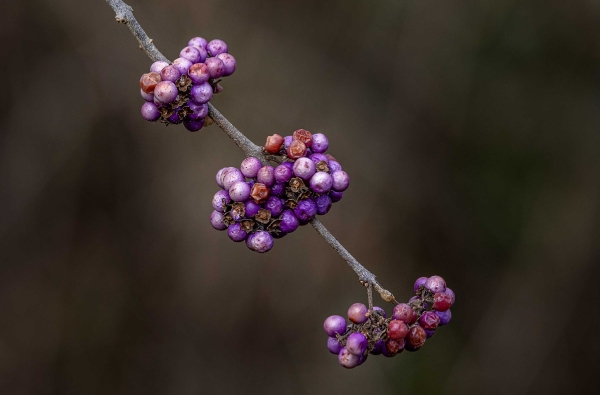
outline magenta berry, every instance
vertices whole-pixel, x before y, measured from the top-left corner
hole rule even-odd
[[[224,67],[224,71],[223,76],[228,76],[234,73],[236,68],[236,62],[235,58],[231,55],[227,53],[223,53],[218,55],[217,54],[217,58],[221,60],[223,63]]]
[[[355,332],[348,337],[346,341],[346,349],[351,353],[355,355],[362,355],[366,350],[368,345],[368,341],[366,337],[361,333]]]
[[[154,90],[154,95],[157,100],[164,104],[170,103],[174,101],[177,96],[178,90],[174,83],[170,81],[160,81],[156,86]]]
[[[397,340],[404,339],[408,332],[408,327],[403,321],[399,320],[391,320],[388,325],[388,335],[390,339]]]
[[[449,309],[451,307],[452,303],[452,299],[451,295],[450,295],[445,292],[440,292],[442,293],[436,293],[434,296],[434,302],[432,308],[438,311],[445,311]]]
[[[151,65],[150,70],[151,72],[160,73],[162,69],[170,65],[166,62],[162,61],[156,61]]]
[[[180,73],[181,75],[188,74],[189,70],[193,63],[187,59],[185,58],[180,58],[182,57],[175,59],[172,64]]]
[[[360,357],[351,353],[344,347],[345,348],[342,348],[338,355],[338,361],[340,364],[342,366],[349,369],[353,368],[357,366],[362,362]]]
[[[446,325],[450,322],[452,317],[451,310],[448,310],[444,311],[435,311],[435,313],[438,317],[439,318],[439,322],[438,326],[442,326]]]
[[[160,117],[160,113],[157,106],[153,103],[151,102],[147,102],[142,105],[141,111],[143,118],[149,121],[155,121],[159,119]]]
[[[431,311],[425,311],[421,316],[418,321],[419,325],[424,329],[431,330],[435,330],[439,324],[439,318],[437,314],[435,312]]]
[[[243,202],[249,199],[251,190],[251,187],[244,181],[237,181],[231,185],[229,190],[229,194],[232,200],[236,202]]]
[[[333,337],[328,337],[327,342],[327,347],[329,351],[333,354],[338,355],[344,346],[339,342],[337,338]]]
[[[209,52],[211,56],[215,57],[220,54],[228,52],[228,48],[227,44],[223,41],[219,39],[215,39],[211,41],[206,45],[207,52],[208,51]]]
[[[343,335],[346,331],[346,320],[342,317],[338,315],[332,315],[327,318],[324,322],[323,326],[326,334],[331,337],[338,335]]]
[[[235,224],[230,225],[227,230],[229,238],[233,241],[236,242],[240,242],[245,240],[247,236],[247,232],[243,230],[243,229],[240,223],[233,223]]]
[[[315,163],[308,158],[302,157],[295,161],[293,168],[294,175],[308,181],[315,173],[316,171]],[[328,173],[323,173],[326,174]]]
[[[211,225],[217,230],[223,230],[227,229],[227,225],[223,222],[224,216],[224,214],[218,211],[213,211],[211,214],[210,219]]]
[[[318,133],[312,135],[312,144],[311,148],[314,153],[323,153],[328,149],[329,143],[328,139],[327,138],[324,134]]]
[[[364,323],[367,319],[366,315],[368,311],[367,307],[361,303],[352,304],[348,310],[348,318],[353,322],[357,324]]]
[[[411,306],[405,303],[401,303],[393,307],[392,320],[398,320],[402,321],[408,325],[412,324],[416,321],[417,317],[416,313],[414,311]]]
[[[200,47],[206,49],[207,44],[207,40],[201,37],[194,37],[188,41],[188,46]]]
[[[445,280],[441,277],[436,275],[428,278],[424,285],[424,287],[434,293],[443,292],[446,290],[446,285]]]
[[[414,326],[410,328],[408,333],[405,339],[406,343],[405,344],[405,349],[409,351],[416,351],[421,348],[424,344],[426,340],[426,334],[424,329],[420,326]]]
[[[218,78],[223,76],[225,72],[225,65],[219,58],[213,57],[211,58],[206,59],[205,64],[209,73],[211,79],[212,78]]]
[[[163,81],[167,81],[176,82],[180,77],[181,76],[181,72],[176,67],[172,65],[169,65],[165,67],[160,71],[161,79]]]

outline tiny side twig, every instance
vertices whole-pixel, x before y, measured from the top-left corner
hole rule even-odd
[[[376,290],[384,301],[398,304],[392,293],[382,287],[376,280],[376,276],[359,263],[327,229],[318,219],[314,218],[310,222],[314,228],[348,264],[358,276],[361,283],[368,288],[369,300],[369,309],[372,310],[372,289]],[[144,50],[151,60],[170,62],[156,47],[133,15],[133,9],[121,0],[105,0],[114,11],[116,21],[127,25],[131,32],[140,44],[140,48]],[[213,105],[209,103],[209,116],[236,144],[246,155],[256,157],[265,165],[272,161],[279,162],[278,158],[265,154],[260,146],[253,143],[219,112]]]

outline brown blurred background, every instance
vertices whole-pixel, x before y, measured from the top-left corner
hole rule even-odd
[[[211,102],[252,140],[261,144],[269,133],[288,134],[299,127],[329,135],[333,153],[353,179],[345,197],[322,221],[345,246],[403,301],[410,297],[413,280],[422,275],[441,274],[458,295],[452,324],[441,329],[419,353],[404,353],[395,358],[373,357],[357,369],[346,372],[326,350],[322,322],[330,314],[344,314],[350,304],[366,300],[366,293],[344,261],[308,226],[278,242],[270,253],[258,255],[211,228],[208,219],[216,186],[213,175],[223,166],[237,166],[244,156],[216,125],[196,133],[143,121],[137,79],[151,64],[127,28],[114,22],[114,14],[104,1],[4,1],[0,7],[1,103],[0,128],[0,393],[5,394],[479,394],[592,393],[596,387],[600,353],[598,303],[600,214],[600,4],[597,0],[566,1],[240,1],[224,0],[130,1],[140,22],[166,56],[173,60],[191,36],[225,39],[238,62],[238,72],[224,81],[225,91]]]

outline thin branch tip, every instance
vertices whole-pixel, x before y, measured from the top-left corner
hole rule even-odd
[[[372,290],[377,291],[383,300],[391,303],[398,304],[392,293],[383,288],[377,281],[376,276],[359,263],[327,229],[317,218],[313,218],[310,222],[313,227],[347,263],[358,276],[361,283],[368,288],[370,309],[372,309]],[[138,41],[140,49],[144,50],[152,61],[163,61],[171,63],[156,47],[133,15],[133,8],[121,0],[105,0],[115,13],[116,22],[127,25],[131,32]],[[274,162],[281,163],[276,157],[266,154],[261,147],[255,144],[242,133],[210,103],[208,103],[209,113],[209,118],[223,130],[248,157],[252,156],[257,158],[265,165]]]

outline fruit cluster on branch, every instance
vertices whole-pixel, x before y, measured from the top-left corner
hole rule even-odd
[[[350,178],[335,158],[325,153],[329,147],[329,139],[322,133],[313,134],[305,129],[299,129],[289,136],[283,137],[276,134],[268,137],[263,149],[274,162],[281,163],[276,167],[265,165],[256,157],[249,157],[243,160],[239,168],[231,167],[220,169],[216,176],[216,182],[222,189],[215,194],[212,202],[214,210],[211,214],[210,220],[213,227],[218,230],[227,230],[230,239],[236,242],[246,241],[247,248],[260,253],[268,252],[274,246],[274,239],[281,238],[294,231],[300,226],[308,224],[316,215],[326,215],[334,203],[341,200],[344,192],[349,186]]]

